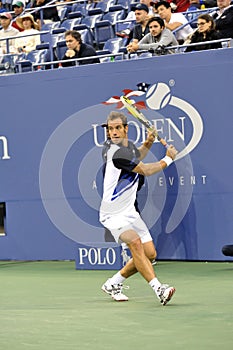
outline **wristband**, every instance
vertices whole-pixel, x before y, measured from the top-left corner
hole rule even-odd
[[[173,162],[172,158],[168,156],[166,156],[160,160],[163,161],[166,163],[167,167]]]

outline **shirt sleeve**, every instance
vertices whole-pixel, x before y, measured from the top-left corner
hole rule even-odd
[[[140,162],[138,158],[139,154],[138,150],[135,147],[134,151],[132,151],[129,149],[125,147],[123,147],[118,150],[115,153],[112,160],[113,160],[113,163],[116,168],[131,172],[139,163]]]
[[[151,49],[155,50],[156,49],[160,46],[168,46],[172,44],[173,39],[172,35],[173,35],[171,31],[169,30],[164,29],[158,42],[151,43],[147,43],[148,40],[145,40],[147,36],[144,37],[139,43],[139,49],[143,50],[147,50]]]
[[[170,19],[169,23],[173,23],[178,22],[184,24],[188,22],[185,16],[181,13],[173,13],[171,17],[171,21]]]
[[[149,33],[147,34],[140,40],[138,44],[140,45],[149,44],[150,44],[151,40],[151,34]]]
[[[133,39],[137,39],[139,41],[141,38],[140,29],[138,25],[136,25],[133,30]]]

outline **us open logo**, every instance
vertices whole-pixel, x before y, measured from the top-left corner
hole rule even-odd
[[[119,109],[126,113],[123,106],[120,102],[120,96],[114,96],[98,104],[79,111],[63,121],[54,131],[45,145],[41,159],[39,175],[41,198],[48,216],[55,227],[63,234],[76,242],[91,246],[106,247],[103,228],[98,221],[98,215],[101,198],[102,170],[101,147],[107,135],[101,125],[106,119],[108,114],[114,109]],[[171,214],[165,228],[165,233],[171,233],[180,224],[186,213],[192,197],[193,185],[196,181],[190,154],[198,146],[203,134],[203,124],[202,119],[197,109],[188,102],[179,97],[174,96],[175,82],[171,80],[169,84],[158,82],[152,85],[147,84],[146,89],[140,90],[123,89],[122,93],[133,101],[136,105],[142,109],[146,117],[151,120],[162,137],[166,137],[167,143],[173,143],[180,152],[173,166],[174,173],[167,180],[162,172],[156,179],[152,176],[147,179],[147,186],[151,189],[147,191],[142,215],[153,210],[153,216],[148,217],[146,221],[149,228],[156,224],[160,217],[163,210],[168,192],[176,181],[176,200]],[[146,131],[139,123],[128,116],[129,123],[135,143],[141,142],[145,139]],[[157,161],[160,155],[150,152],[149,160]],[[203,174],[202,183],[206,181],[205,174]],[[155,191],[158,196],[153,196]],[[112,246],[117,245],[111,242]],[[188,183],[185,179],[189,179]]]

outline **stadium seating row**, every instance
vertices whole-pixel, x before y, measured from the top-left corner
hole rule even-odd
[[[19,62],[20,71],[37,70],[40,63],[43,70],[50,67],[43,65],[43,63],[57,60],[61,60],[66,49],[66,44],[64,38],[64,33],[68,30],[73,29],[79,31],[84,42],[93,46],[98,50],[97,55],[121,52],[125,52],[126,39],[116,38],[117,24],[125,19],[132,6],[135,6],[135,0],[103,0],[101,1],[88,4],[86,3],[76,3],[62,7],[59,12],[61,21],[46,23],[42,26],[41,40],[42,44],[38,46],[35,50],[26,55],[21,55],[11,58],[8,54],[2,63],[7,62],[18,67],[17,65]],[[103,62],[110,60],[110,57],[100,60]],[[191,13],[187,13],[188,19],[190,19]],[[115,59],[119,59],[123,56],[119,57]]]
[[[42,42],[46,42],[49,41],[53,47],[56,46],[56,42],[63,36],[61,35],[59,36],[63,31],[73,29],[78,30],[82,30],[83,39],[86,43],[97,46],[95,48],[101,49],[106,41],[111,38],[115,37],[116,30],[115,26],[117,22],[124,19],[126,15],[125,9],[120,5],[116,5],[109,7],[109,12],[105,13],[100,8],[92,9],[88,10],[87,14],[85,17],[81,11],[72,11],[76,8],[74,6],[71,12],[67,13],[67,17],[63,18],[62,22],[47,23],[42,26],[42,31],[50,31],[50,34],[41,35]]]

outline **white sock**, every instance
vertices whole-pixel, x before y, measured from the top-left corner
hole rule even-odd
[[[154,291],[157,292],[158,288],[162,285],[161,284],[157,278],[156,277],[152,279],[149,283],[149,284]]]
[[[119,270],[111,279],[110,277],[111,284],[116,284],[123,283],[126,278],[124,278],[121,274]]]

